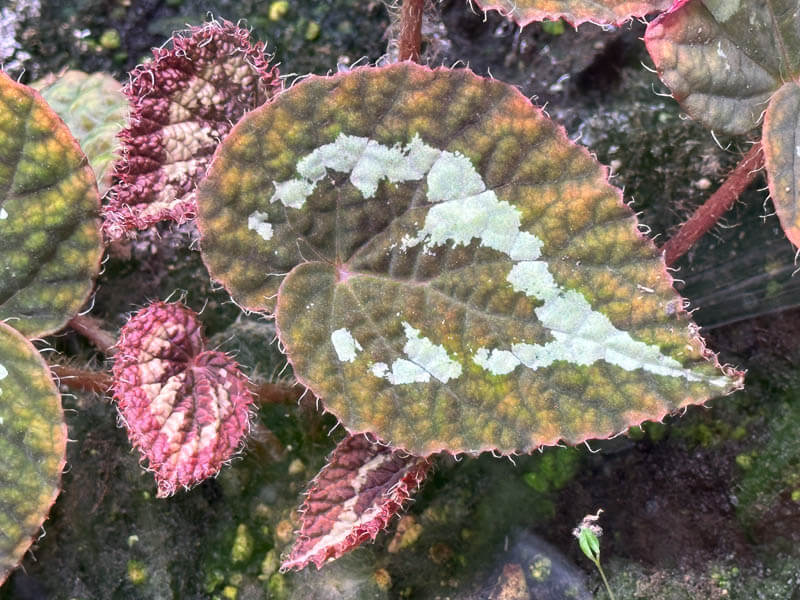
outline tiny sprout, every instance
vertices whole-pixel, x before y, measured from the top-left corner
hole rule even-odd
[[[579,545],[582,551],[596,566],[600,574],[610,599],[615,600],[615,597],[610,587],[607,579],[600,563],[600,548],[599,537],[603,534],[602,529],[597,523],[603,509],[599,509],[595,515],[586,515],[572,533],[578,540]]]

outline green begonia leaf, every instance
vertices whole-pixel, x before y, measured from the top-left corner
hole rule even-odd
[[[523,26],[535,21],[563,18],[574,25],[589,21],[600,24],[619,24],[634,17],[640,17],[652,12],[666,10],[671,4],[673,0],[476,0],[476,4],[484,10],[496,10]]]
[[[14,81],[0,71],[0,319],[14,319],[9,323],[30,338],[60,329],[80,309],[91,291],[94,278],[98,272],[102,249],[99,226],[99,201],[95,177],[84,155],[64,123],[35,91]]]
[[[11,570],[18,564],[40,529],[59,491],[61,474],[64,465],[67,434],[58,392],[50,376],[49,369],[36,349],[19,333],[0,321],[0,458],[0,560],[0,585],[5,580]]]
[[[278,332],[299,380],[311,388],[352,433],[369,431],[418,456],[437,451],[526,451],[541,445],[611,435],[631,425],[735,389],[741,374],[721,372],[704,350],[653,244],[638,234],[634,217],[599,165],[513,87],[460,70],[436,69],[404,63],[380,69],[363,68],[335,77],[311,77],[245,117],[221,145],[199,197],[202,249],[209,269],[244,307],[276,313]]]
[[[757,126],[766,112],[762,141],[771,195],[784,230],[793,244],[800,247],[800,205],[798,199],[800,172],[796,159],[800,152],[796,139],[798,134],[798,79],[800,75],[800,12],[795,0],[684,0],[649,25],[645,38],[647,46],[662,79],[689,114],[714,129],[730,133],[744,133]]]
[[[117,135],[127,122],[128,108],[128,100],[122,92],[122,85],[108,74],[102,73],[89,74],[74,70],[70,70],[50,81],[52,76],[40,83],[42,96],[65,122],[85,153],[96,176],[100,194],[104,194],[110,185],[113,162],[120,144]],[[31,84],[37,90],[37,84]]]

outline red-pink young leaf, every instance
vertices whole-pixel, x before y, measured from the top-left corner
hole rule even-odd
[[[404,504],[419,488],[430,468],[430,462],[425,458],[406,454],[396,449],[371,442],[362,435],[352,435],[345,438],[333,451],[324,467],[312,482],[301,509],[301,528],[292,550],[281,566],[281,570],[300,569],[312,562],[319,569],[326,560],[337,558],[368,540],[374,540],[378,533],[386,527],[392,517],[402,509]]]
[[[121,330],[113,372],[113,392],[132,445],[140,451],[156,477],[159,498],[169,496],[180,486],[189,487],[218,472],[222,466],[240,447],[249,428],[249,408],[253,401],[246,377],[239,370],[237,363],[223,353],[205,350],[205,341],[196,314],[179,303],[156,302],[138,312]]]
[[[170,48],[153,49],[153,62],[137,66],[132,72],[130,82],[124,90],[130,101],[130,125],[121,132],[122,150],[114,169],[117,180],[111,191],[109,203],[104,209],[104,232],[111,239],[118,239],[163,220],[173,220],[182,224],[196,214],[195,189],[220,141],[246,112],[262,104],[281,88],[277,69],[268,65],[262,41],[251,45],[248,31],[224,20],[190,28],[186,35],[175,34]]]

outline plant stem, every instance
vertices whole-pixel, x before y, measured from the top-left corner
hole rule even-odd
[[[597,560],[593,561],[595,564],[600,574],[608,594],[610,600],[616,600],[614,595],[611,589],[607,579],[602,568],[600,564],[599,557]]]
[[[97,371],[82,369],[66,365],[55,364],[51,364],[50,369],[59,379],[61,384],[75,391],[90,392],[101,394],[108,392],[112,383],[112,378],[108,373],[101,371]]]
[[[401,28],[399,42],[399,61],[409,60],[415,62],[419,62],[421,39],[421,29],[424,0],[403,0],[401,15]]]
[[[260,405],[273,404],[295,404],[302,395],[304,391],[302,387],[297,385],[290,385],[283,383],[264,383],[251,388],[254,395],[256,404]]]
[[[102,328],[103,322],[96,318],[86,315],[77,315],[70,320],[68,324],[71,328],[85,337],[99,350],[107,355],[113,355],[116,339],[114,335]]]
[[[764,157],[760,142],[753,145],[729,175],[725,181],[693,215],[682,225],[677,233],[662,246],[666,265],[671,266],[693,246],[706,232],[710,230],[757,176],[759,169],[764,165]]]

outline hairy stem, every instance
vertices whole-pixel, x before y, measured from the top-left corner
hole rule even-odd
[[[419,62],[421,39],[421,29],[424,0],[403,0],[401,16],[401,28],[399,42],[399,61],[410,60],[414,62]]]
[[[102,394],[109,392],[112,386],[113,378],[108,372],[85,369],[67,365],[51,364],[50,368],[53,374],[59,378],[61,384],[74,391],[91,392]],[[295,404],[303,393],[303,387],[281,383],[264,383],[251,388],[257,405],[273,404]]]
[[[55,364],[51,364],[50,368],[53,374],[57,376],[61,384],[74,391],[87,392],[91,392],[102,394],[108,392],[111,387],[112,381],[111,375],[106,372],[82,369],[66,365]]]
[[[759,169],[764,165],[764,157],[760,143],[755,143],[729,175],[727,179],[691,217],[682,225],[677,233],[665,243],[662,249],[667,267],[671,266],[693,246],[704,234],[710,230],[757,176]]]
[[[107,355],[113,354],[116,339],[114,335],[104,329],[102,321],[96,318],[86,315],[77,315],[70,320],[68,324],[71,328],[85,337],[99,350]]]
[[[296,404],[299,399],[303,394],[304,390],[301,386],[282,383],[264,383],[252,388],[256,404],[260,405],[273,404]]]

